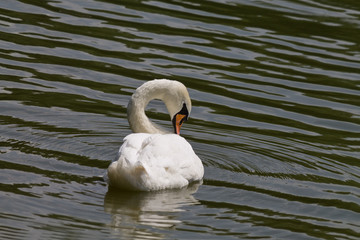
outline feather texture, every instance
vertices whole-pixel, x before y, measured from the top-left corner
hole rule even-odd
[[[108,169],[108,176],[110,180],[110,185],[120,188],[143,191],[167,189],[172,188],[180,188],[186,186],[191,182],[201,180],[204,173],[204,169],[201,160],[194,152],[190,144],[181,136],[174,134],[158,134],[136,133],[125,137],[124,142],[119,151],[118,159],[111,164]]]

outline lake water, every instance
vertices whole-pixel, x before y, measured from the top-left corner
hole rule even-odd
[[[182,1],[51,0],[47,1],[6,0],[0,2],[0,214],[0,239],[285,239],[360,239],[360,0],[286,0],[260,1],[254,0]],[[131,132],[126,119],[126,106],[131,95],[139,85],[155,78],[177,79],[188,87],[193,103],[190,119],[183,125],[182,134],[190,143],[206,168],[203,183],[179,190],[149,193],[135,193],[109,190],[102,177],[126,135]],[[156,122],[170,129],[171,123],[162,102],[153,101],[148,108],[147,114]]]

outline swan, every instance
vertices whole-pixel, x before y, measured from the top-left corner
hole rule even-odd
[[[127,116],[130,127],[133,133],[125,137],[123,144],[120,148],[116,158],[109,166],[107,171],[107,175],[109,186],[123,189],[139,191],[151,191],[186,187],[191,182],[202,180],[204,173],[204,168],[201,160],[195,153],[190,145],[184,138],[180,136],[180,129],[184,121],[187,120],[191,111],[191,102],[189,94],[185,86],[176,80],[156,79],[147,82],[137,88],[131,97],[127,109]],[[148,103],[154,99],[162,100],[165,104],[170,116],[175,133],[168,132],[148,119],[145,113],[145,109]]]

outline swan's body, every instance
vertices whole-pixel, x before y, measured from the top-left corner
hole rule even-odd
[[[175,188],[180,188],[186,186],[193,181],[198,181],[202,179],[204,173],[204,169],[201,160],[194,152],[191,146],[184,138],[179,135],[181,124],[187,119],[191,109],[191,103],[190,98],[185,86],[179,82],[162,79],[150,81],[139,87],[132,96],[128,106],[128,119],[131,128],[134,133],[126,136],[117,156],[114,162],[112,162],[108,169],[108,177],[109,185],[125,189],[145,191],[157,190]],[[175,134],[171,133],[167,133],[148,119],[144,110],[146,106],[152,99],[159,99],[164,101],[173,123]]]

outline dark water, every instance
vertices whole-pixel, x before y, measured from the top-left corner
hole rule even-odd
[[[9,239],[324,239],[360,239],[360,1],[350,0],[198,1],[162,1],[58,0],[54,1],[8,0],[0,2],[0,148],[0,238]],[[126,118],[126,108],[129,97],[137,86],[154,78],[178,79],[187,86],[193,101],[191,119],[183,126],[183,133],[205,165],[205,177],[202,185],[194,185],[186,189],[156,193],[130,193],[108,190],[102,176],[121,144],[122,140],[130,131]],[[163,126],[171,126],[162,104],[154,101],[148,109],[148,115]]]

